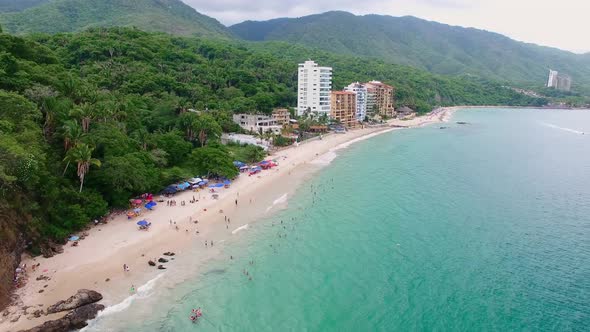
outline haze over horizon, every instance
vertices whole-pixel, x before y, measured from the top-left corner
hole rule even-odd
[[[201,0],[181,0],[200,12],[213,17],[228,26],[248,20],[266,20],[284,17],[298,17],[336,10],[346,11],[358,15],[372,14],[398,16],[413,16],[446,24],[482,29],[502,34],[519,41],[557,48],[577,53],[590,53],[590,39],[583,39],[582,31],[590,31],[590,22],[585,17],[590,6],[582,0],[563,0],[559,2],[528,0],[513,1],[509,0],[368,0],[361,3],[357,1],[343,0],[336,4],[332,1],[292,0],[277,1],[269,0],[253,1],[237,0],[219,0],[212,2]]]

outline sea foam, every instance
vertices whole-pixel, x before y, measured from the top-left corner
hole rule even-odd
[[[248,224],[246,224],[237,228],[232,231],[232,234],[235,234],[243,230],[249,229],[248,228]]]
[[[287,201],[288,195],[289,194],[285,193],[273,201],[272,205],[268,206],[265,212],[269,212],[274,206],[288,202]]]
[[[107,317],[114,314],[119,313],[129,308],[136,299],[140,299],[147,298],[152,295],[152,291],[157,282],[166,272],[161,273],[154,278],[150,280],[142,286],[138,287],[135,293],[129,296],[119,303],[105,308],[105,309],[99,312],[96,318],[88,322],[88,326],[79,331],[83,332],[85,331],[87,332],[94,331],[93,327],[103,318]]]

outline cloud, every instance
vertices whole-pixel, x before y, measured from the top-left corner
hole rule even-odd
[[[590,29],[590,20],[586,18],[589,7],[588,0],[562,0],[558,1],[538,0],[363,0],[341,0],[337,1],[329,0],[182,0],[204,14],[214,17],[226,25],[230,25],[247,20],[265,20],[281,17],[297,17],[334,10],[348,11],[358,15],[369,14],[376,14],[398,16],[410,15],[447,24],[484,29],[504,34],[515,39],[579,52],[590,51],[590,39],[585,35]]]

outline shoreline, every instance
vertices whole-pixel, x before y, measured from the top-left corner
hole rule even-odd
[[[278,160],[280,166],[251,177],[243,174],[236,179],[229,189],[219,189],[219,200],[213,200],[206,189],[198,192],[188,191],[177,194],[172,198],[179,203],[183,200],[187,202],[185,206],[168,207],[161,203],[152,212],[146,212],[141,216],[154,224],[149,231],[139,231],[135,225],[136,219],[127,220],[126,215],[119,215],[105,225],[92,227],[87,238],[79,242],[78,247],[64,246],[64,252],[50,258],[28,257],[22,260],[29,266],[40,263],[37,271],[29,271],[27,284],[15,292],[18,299],[0,314],[0,331],[17,331],[34,327],[46,321],[60,318],[65,312],[34,318],[31,313],[72,296],[78,289],[94,289],[104,296],[102,302],[108,308],[128,298],[130,285],[137,287],[162,275],[161,271],[147,264],[148,260],[163,257],[162,253],[170,251],[180,255],[193,247],[202,249],[202,257],[194,264],[198,266],[209,259],[218,256],[222,241],[247,230],[248,224],[269,215],[286,204],[287,196],[278,203],[277,197],[291,194],[303,180],[331,162],[337,156],[336,152],[358,142],[398,129],[422,127],[430,124],[448,122],[455,111],[466,107],[437,108],[425,115],[408,120],[392,119],[382,126],[351,130],[344,134],[328,134],[321,140],[314,140],[274,152],[268,158]],[[218,247],[204,246],[205,241],[219,242]],[[162,264],[173,271],[175,263],[171,261]],[[194,204],[188,203],[193,196],[200,200]],[[131,270],[125,273],[122,268],[125,263]],[[225,223],[224,217],[231,219],[230,225]],[[35,280],[41,276],[50,280]],[[179,229],[169,222],[175,222]],[[190,221],[198,220],[198,225]]]

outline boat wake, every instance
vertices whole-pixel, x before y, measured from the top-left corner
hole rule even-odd
[[[560,130],[583,135],[584,133],[584,132],[569,128],[559,126],[547,123],[543,123],[541,124],[547,127]]]

